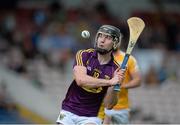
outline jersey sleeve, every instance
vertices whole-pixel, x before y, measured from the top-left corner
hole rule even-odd
[[[76,54],[74,63],[73,67],[77,65],[78,66],[85,66],[86,68],[86,63],[89,57],[89,52],[85,50],[79,50]]]
[[[139,71],[139,67],[136,60],[133,56],[130,56],[130,58],[128,64],[129,72],[132,73]]]

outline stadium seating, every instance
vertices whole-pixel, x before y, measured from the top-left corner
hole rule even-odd
[[[144,87],[144,86],[130,91],[130,97],[132,104],[132,109],[135,110],[139,109],[141,115],[139,120],[142,120],[144,124],[149,122],[143,121],[143,117],[150,116],[148,117],[152,116],[154,121],[150,121],[149,123],[176,123],[174,124],[180,123],[180,109],[179,104],[180,106],[180,102],[179,98],[180,94],[179,90],[180,88],[179,84],[176,81],[168,80],[161,86],[157,87]],[[136,122],[132,120],[132,123]]]

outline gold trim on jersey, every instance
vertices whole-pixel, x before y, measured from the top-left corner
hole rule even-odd
[[[94,71],[100,74],[103,72],[99,70],[100,69],[95,68]]]
[[[107,75],[105,75],[105,79],[110,80],[110,77]]]
[[[117,64],[119,63],[115,60],[112,61],[119,67],[117,68],[120,68],[120,64]]]
[[[77,65],[80,65],[81,67],[82,63],[82,57],[81,56],[82,50],[81,50],[77,52],[76,57]]]
[[[82,88],[88,92],[95,93],[99,93],[104,89],[102,87],[94,88],[82,87]]]
[[[83,66],[83,62],[82,57],[83,52],[89,52],[89,53],[94,51],[94,49],[89,49],[85,50],[79,50],[76,55],[76,59],[77,65],[82,66]]]
[[[90,52],[94,52],[94,49],[88,49],[84,51]]]

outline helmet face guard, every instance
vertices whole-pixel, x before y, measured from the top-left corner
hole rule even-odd
[[[120,29],[118,29],[118,28],[111,25],[104,25],[100,27],[96,35],[95,40],[95,47],[98,51],[98,49],[103,50],[97,47],[97,41],[99,34],[100,33],[104,33],[104,34],[112,36],[113,40],[113,48],[112,49],[108,51],[109,50],[104,50],[105,52],[104,51],[105,54],[111,51],[111,50],[115,50],[113,51],[118,50],[116,49],[120,47],[120,46],[122,35],[120,31]]]

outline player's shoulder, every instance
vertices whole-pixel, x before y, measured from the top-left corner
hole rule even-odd
[[[87,49],[83,50],[88,53],[92,53],[96,50],[92,48]]]
[[[124,51],[120,50],[118,52],[117,50],[114,54],[115,59],[118,61],[119,59],[119,61],[123,61],[124,58],[126,53]],[[128,62],[136,62],[136,58],[132,55],[130,55],[129,58]]]
[[[136,62],[136,58],[132,55],[130,55],[129,60],[129,62]]]
[[[82,49],[78,51],[76,55],[79,56],[88,56],[93,54],[95,50],[96,49],[90,48],[88,49]]]
[[[88,48],[90,49],[82,49],[77,52],[78,53],[92,53],[96,50],[92,48]]]
[[[125,57],[123,56],[125,56],[125,52],[120,50],[117,51],[112,54],[116,57],[121,56]]]

